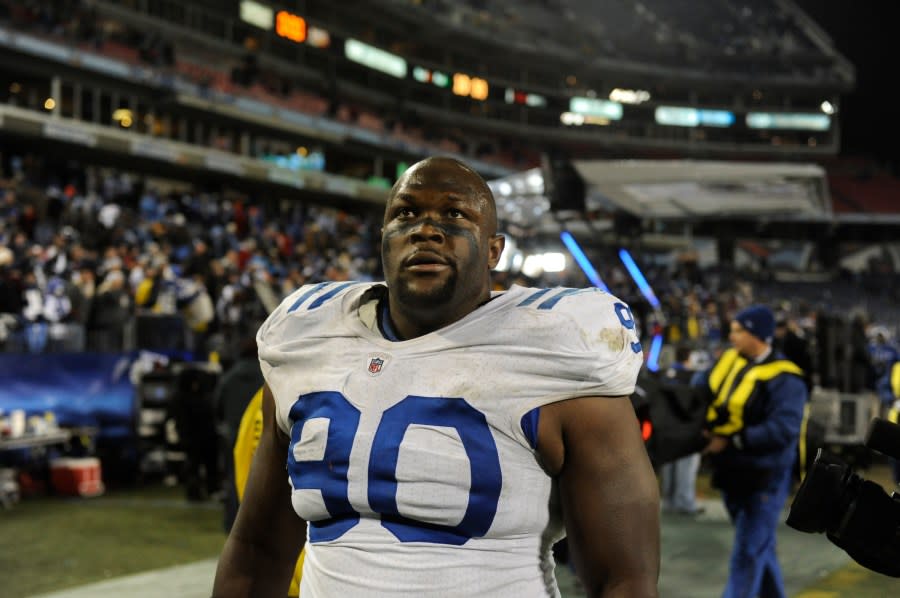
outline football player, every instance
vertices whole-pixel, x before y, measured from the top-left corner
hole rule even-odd
[[[598,289],[523,288],[492,294],[490,273],[504,250],[492,194],[483,179],[466,165],[452,158],[429,158],[410,167],[391,189],[384,217],[382,251],[385,284],[342,282],[307,285],[289,296],[268,318],[256,336],[264,378],[263,431],[239,513],[220,559],[214,587],[214,596],[284,596],[300,549],[307,548],[299,595],[308,596],[558,596],[551,546],[566,533],[577,573],[589,596],[656,597],[659,562],[659,498],[656,478],[648,460],[629,398],[643,357],[629,307]]]

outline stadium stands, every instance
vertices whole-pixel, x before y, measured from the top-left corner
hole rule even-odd
[[[363,21],[357,17],[371,6],[309,2],[305,7],[308,23],[334,32],[327,48],[293,44],[242,22],[232,10],[203,3],[184,6],[169,0],[133,6],[126,2],[103,1],[92,4],[107,39],[128,30],[146,32],[146,38],[129,34],[136,47],[161,39],[172,45],[176,63],[186,56],[216,55],[204,64],[181,65],[205,84],[228,93],[262,94],[263,100],[280,106],[302,88],[297,108],[319,116],[325,101],[331,114],[341,102],[355,103],[385,122],[419,123],[414,129],[426,129],[419,146],[445,148],[444,139],[460,145],[463,153],[517,168],[533,158],[526,150],[529,140],[538,139],[595,153],[606,148],[666,148],[688,153],[709,150],[732,152],[764,148],[767,152],[819,155],[835,152],[837,127],[834,123],[824,130],[781,130],[774,134],[753,127],[722,131],[719,124],[695,129],[654,122],[652,108],[667,104],[699,109],[727,109],[743,120],[747,109],[817,111],[822,100],[837,102],[835,94],[852,86],[853,72],[820,31],[814,30],[802,14],[768,1],[743,4],[740,10],[716,3],[709,8],[711,20],[686,18],[687,11],[672,11],[666,3],[611,3],[608,14],[595,16],[591,6],[564,2],[529,2],[510,7],[484,4],[384,2]],[[595,126],[573,127],[564,117],[571,97],[601,98],[621,86],[649,90],[650,105],[624,107],[625,116]],[[406,64],[401,81],[346,59],[343,43],[355,37],[378,42]],[[489,88],[486,98],[468,98],[468,83],[456,90],[456,75],[467,81],[484,76]],[[445,44],[419,32],[445,27],[461,40],[474,36],[473,43]],[[248,73],[242,64],[251,57],[261,89],[235,83],[234,72]],[[460,12],[503,29],[478,37],[479,24],[467,24]],[[597,59],[587,61],[581,51],[572,59],[572,46],[588,48]],[[728,53],[720,46],[741,43],[748,47]],[[526,66],[509,62],[521,50]],[[394,40],[399,29],[405,31],[402,45]],[[515,41],[517,52],[503,51]],[[379,145],[391,146],[389,134]],[[435,72],[445,79],[430,79]]]
[[[22,293],[20,308],[7,310],[7,349],[126,348],[148,343],[145,322],[163,312],[188,329],[179,345],[203,351],[224,329],[233,339],[247,330],[228,331],[229,325],[253,326],[274,300],[307,280],[377,277],[377,204],[403,164],[436,152],[458,155],[490,177],[537,165],[540,152],[552,147],[582,156],[668,153],[676,157],[740,150],[773,159],[796,149],[828,156],[835,153],[836,123],[826,133],[754,132],[747,127],[667,128],[651,121],[652,108],[670,100],[689,106],[814,106],[851,83],[853,73],[826,40],[792,5],[766,0],[686,6],[685,2],[591,3],[574,0],[532,0],[518,4],[384,1],[385,12],[372,15],[370,31],[353,19],[354,3],[330,11],[314,0],[307,5],[310,23],[333,30],[331,49],[291,45],[245,23],[216,3],[181,4],[163,0],[151,3],[58,1],[35,5],[0,0],[1,41],[34,68],[7,63],[6,103],[41,115],[18,129],[15,139],[28,141],[27,126],[55,132],[57,144],[83,134],[77,124],[86,122],[121,133],[115,143],[130,143],[131,155],[110,156],[76,145],[85,155],[69,179],[50,174],[62,147],[28,175],[26,166],[41,163],[32,147],[4,141],[4,214],[9,218],[0,238],[13,255],[3,275]],[[668,299],[661,314],[643,310],[645,332],[702,312],[710,338],[722,338],[721,322],[750,297],[736,291],[736,279],[766,285],[756,266],[738,274],[724,266],[681,277],[670,269],[653,269],[650,282]],[[559,123],[559,113],[574,96],[599,101],[612,85],[609,71],[593,85],[594,67],[609,69],[610,59],[621,64],[614,72],[637,84],[655,68],[674,68],[668,91],[649,84],[653,95],[647,107],[625,105],[627,118],[576,134]],[[340,43],[354,35],[400,52],[409,63],[491,77],[492,94],[482,104],[421,80],[391,78],[347,61]],[[866,178],[837,171],[830,178],[835,213],[866,217],[895,211],[896,180],[886,173]],[[482,40],[437,51],[427,34],[415,33],[406,45],[390,39],[398,12],[425,27],[434,21]],[[266,190],[240,185],[240,175],[208,185],[226,174],[258,172],[259,164],[293,162],[323,171],[325,179],[290,173],[284,185],[269,171]],[[543,57],[510,74],[503,53],[472,71],[467,60],[491,43],[528,45]],[[598,236],[588,241],[614,291],[638,305],[644,301]],[[537,279],[514,272],[497,274],[498,288],[514,282],[585,285],[581,272],[572,269]],[[864,272],[858,272],[835,303],[876,306]],[[773,301],[831,297],[819,287],[762,291]],[[519,230],[524,247],[539,250],[557,231],[551,217],[549,230]],[[211,316],[189,312],[182,300],[204,289],[215,309]],[[139,135],[196,147],[206,168],[167,145],[146,145]],[[509,105],[512,88],[543,92],[546,105]],[[111,318],[96,320],[89,299],[123,308]],[[48,322],[46,337],[26,335],[26,326]],[[46,108],[55,84],[63,90],[58,107]],[[344,197],[354,199],[337,209],[313,206]],[[746,83],[734,92],[723,73],[743,77]],[[280,203],[265,196],[273,191],[304,203]],[[570,77],[573,51],[587,68]],[[231,162],[210,149],[258,161]],[[111,116],[119,107],[129,110],[129,124]],[[154,171],[161,156],[169,162],[162,178]],[[792,84],[773,84],[779,76],[789,76]],[[364,193],[347,179],[366,182]],[[540,77],[555,65],[553,79]]]

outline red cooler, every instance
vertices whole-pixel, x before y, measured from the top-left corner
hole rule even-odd
[[[98,496],[104,492],[104,486],[101,477],[100,459],[89,457],[87,458],[66,458],[56,459],[50,462],[51,481],[54,490],[58,495],[79,496]]]

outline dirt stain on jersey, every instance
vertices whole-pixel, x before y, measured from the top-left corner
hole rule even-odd
[[[597,335],[598,342],[601,342],[606,344],[611,352],[617,353],[623,350],[625,345],[625,337],[621,329],[615,328],[606,328],[600,330]]]

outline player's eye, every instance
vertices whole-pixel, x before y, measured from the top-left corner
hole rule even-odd
[[[447,213],[449,217],[454,219],[463,218],[465,217],[465,215],[461,210],[454,208],[450,208]]]
[[[408,207],[399,207],[395,212],[395,217],[400,218],[409,218],[415,216],[415,213],[413,209]]]

